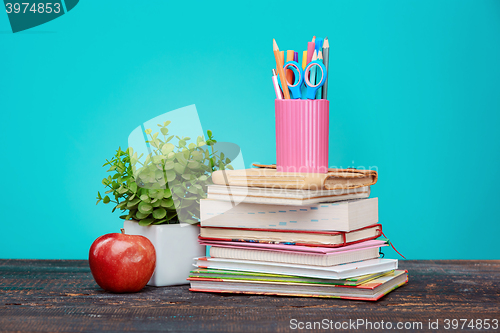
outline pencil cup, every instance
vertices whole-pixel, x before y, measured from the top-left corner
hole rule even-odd
[[[329,101],[324,99],[313,100],[289,99],[275,99],[276,126],[276,140],[277,172],[328,173],[329,110]]]

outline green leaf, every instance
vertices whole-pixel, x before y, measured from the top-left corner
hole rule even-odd
[[[173,161],[167,161],[164,166],[165,170],[170,170],[174,168],[175,164]]]
[[[140,198],[136,198],[134,199],[129,201],[126,206],[127,208],[131,208],[140,203],[141,201],[141,199]]]
[[[141,226],[147,226],[153,223],[154,221],[154,219],[152,218],[146,218],[148,219],[139,220],[138,223]]]
[[[181,164],[178,163],[174,165],[174,169],[176,173],[181,174],[183,174],[185,169],[185,166]]]
[[[171,192],[169,188],[165,189],[164,188],[164,192],[163,196],[164,198],[168,198],[171,197]]]
[[[98,199],[102,199],[100,192],[98,190],[98,196],[97,197]]]
[[[143,194],[140,196],[140,200],[144,202],[149,203],[150,201],[150,199],[148,195],[147,194]]]
[[[183,197],[185,195],[185,191],[179,186],[176,186],[173,190],[174,194],[178,196],[179,197]]]
[[[130,185],[128,186],[130,190],[134,193],[138,192],[137,191],[137,184],[136,182],[132,182],[128,184]]]
[[[192,188],[191,186],[188,190],[188,192],[195,194],[198,194],[198,189],[196,189],[196,188],[192,186]]]
[[[132,218],[137,211],[133,210],[129,211],[129,213],[126,218],[126,220],[128,220],[132,219]]]
[[[102,200],[100,199],[98,199],[96,203],[96,205]]]
[[[212,134],[213,135],[211,130],[207,130],[208,137],[211,138],[212,138]]]
[[[164,126],[168,126],[171,122],[172,121],[168,121],[168,120],[164,122]]]
[[[151,214],[149,213],[141,213],[140,211],[136,211],[135,216],[137,220],[140,220],[145,218]]]
[[[143,201],[143,202],[140,203],[138,207],[139,211],[144,214],[149,213],[147,214],[151,213],[152,209],[153,209],[152,205]]]
[[[110,200],[109,196],[106,195],[103,199],[103,203],[107,204],[111,201]]]
[[[197,169],[200,165],[200,163],[195,161],[190,161],[187,165],[188,168],[193,169]]]
[[[176,176],[176,173],[172,170],[169,170],[165,171],[165,174],[168,182],[170,182],[174,180],[175,180]],[[175,170],[177,165],[178,165],[177,163],[174,167]]]
[[[151,199],[157,198],[156,197],[158,191],[154,189],[150,189],[149,191],[148,189],[148,194]]]
[[[182,178],[189,181],[190,180],[194,179],[196,177],[192,174],[182,174]]]
[[[194,160],[201,161],[199,160],[203,159],[203,155],[202,152],[198,151],[194,151],[193,153],[192,151],[192,156]]]
[[[167,142],[171,141],[174,137],[174,135],[170,136],[170,137],[166,139],[166,143]]]
[[[175,146],[173,144],[169,143],[164,143],[161,149],[163,155],[167,155],[174,150]]]
[[[174,202],[171,197],[167,199],[162,199],[160,204],[162,207],[169,208],[174,206]]]
[[[158,220],[164,218],[166,215],[166,210],[163,208],[158,208],[153,211],[153,217]]]
[[[163,128],[160,129],[160,130],[163,135],[167,135],[168,133],[168,128],[163,127]]]
[[[120,203],[115,207],[122,210],[125,210],[125,205],[126,207],[127,203],[128,202],[124,201]]]

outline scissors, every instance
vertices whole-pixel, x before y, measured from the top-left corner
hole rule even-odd
[[[315,99],[316,93],[319,88],[323,85],[326,79],[326,68],[321,61],[311,61],[306,67],[303,71],[301,67],[297,62],[293,61],[287,61],[284,66],[284,70],[289,69],[294,72],[294,84],[287,83],[289,89],[292,95],[293,99],[298,99],[302,98],[302,91],[301,93],[302,84],[304,84],[306,88],[305,99]],[[318,66],[321,72],[321,80],[316,84],[309,82],[309,74],[311,70],[314,66]],[[319,71],[315,74],[319,76]]]

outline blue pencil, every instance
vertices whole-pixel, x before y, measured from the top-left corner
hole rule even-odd
[[[322,90],[321,88],[317,90],[316,95],[316,99],[322,99]],[[316,84],[318,84],[321,82],[322,78],[321,74],[319,73],[317,73],[316,78]],[[318,61],[323,63],[323,59],[322,50],[320,50],[318,54]],[[326,75],[326,73],[323,73],[323,75]]]

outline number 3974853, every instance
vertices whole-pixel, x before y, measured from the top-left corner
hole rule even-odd
[[[6,3],[6,11],[8,14],[13,13],[17,14],[20,13],[36,13],[41,14],[46,13],[48,14],[53,13],[57,14],[61,12],[61,3]]]

